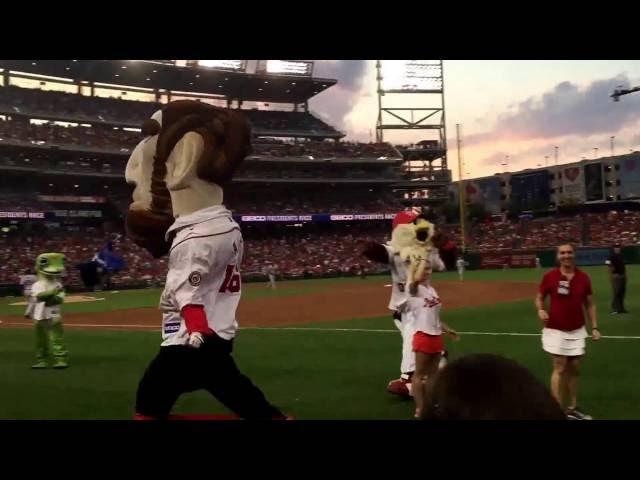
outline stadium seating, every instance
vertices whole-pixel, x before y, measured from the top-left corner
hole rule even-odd
[[[141,139],[140,133],[121,130],[103,126],[87,127],[67,127],[51,124],[32,124],[22,120],[13,120],[11,121],[0,121],[0,138],[7,140],[16,140],[38,145],[46,144],[67,145],[75,145],[115,150],[126,149],[132,149]]]
[[[624,245],[636,244],[640,243],[640,212],[634,211],[629,211],[617,212],[613,211],[606,214],[586,214],[585,222],[587,226],[592,246],[609,247],[615,242],[619,242]]]
[[[267,263],[273,263],[280,274],[289,277],[316,276],[346,274],[362,266],[366,272],[378,271],[382,267],[372,264],[358,255],[357,246],[358,241],[386,241],[386,234],[380,233],[360,232],[356,227],[353,234],[336,233],[300,236],[290,236],[283,238],[245,239],[245,257],[241,268],[245,275],[259,274]],[[18,284],[18,277],[33,266],[34,258],[43,251],[54,251],[64,253],[67,260],[67,275],[64,282],[68,287],[82,288],[79,271],[73,266],[89,261],[107,240],[98,229],[85,228],[80,231],[62,231],[43,234],[0,234],[0,284]],[[120,234],[113,241],[114,251],[123,257],[127,264],[126,269],[113,277],[112,284],[114,288],[130,285],[158,286],[163,284],[167,269],[166,258],[155,260],[145,251]]]
[[[62,92],[23,88],[12,86],[0,87],[0,109],[6,112],[12,112],[35,115],[38,113],[57,116],[61,119],[83,119],[90,121],[141,123],[159,108],[159,104],[155,103],[99,97],[91,97]]]
[[[94,148],[126,153],[132,149],[142,138],[139,132],[124,130],[116,127],[101,125],[95,125],[91,127],[81,126],[62,126],[51,123],[41,124],[29,123],[25,118],[21,118],[8,121],[0,121],[0,138],[5,142],[18,141],[38,145],[82,146],[86,149]],[[390,144],[371,144],[327,141],[321,142],[310,142],[294,144],[290,143],[260,143],[262,139],[257,139],[254,150],[254,155],[274,158],[301,157],[321,160],[331,158],[400,158],[398,153]]]
[[[25,195],[24,193],[8,191],[0,191],[0,211],[10,212],[13,211],[24,211],[28,212],[39,211],[39,212],[51,210],[53,207],[47,203],[41,201],[36,198],[35,194],[29,195]]]
[[[90,122],[126,123],[130,125],[139,125],[163,105],[157,103],[115,98],[95,97],[55,91],[48,91],[10,86],[0,88],[0,112],[33,116],[56,116],[59,120],[74,121],[82,120]],[[267,131],[291,131],[301,133],[334,135],[339,133],[334,128],[308,112],[297,112],[247,109],[243,112],[255,128]]]
[[[368,273],[383,271],[386,267],[369,262],[358,255],[358,243],[366,241],[385,242],[389,236],[388,225],[361,223],[342,229],[325,231],[319,230],[313,233],[280,230],[277,234],[257,233],[245,227],[245,255],[241,269],[244,275],[260,275],[266,263],[274,264],[279,273],[289,278],[353,274],[360,266]],[[616,240],[626,245],[639,244],[640,212],[611,212],[604,214],[586,214],[584,222],[582,218],[555,218],[475,225],[467,239],[467,246],[474,251],[487,252],[516,249],[545,249],[552,248],[565,241],[585,246],[608,247]],[[85,227],[81,229],[52,231],[40,235],[14,232],[0,234],[0,284],[17,283],[18,276],[31,267],[35,256],[44,251],[60,251],[66,255],[69,271],[64,283],[75,288],[82,287],[79,272],[72,266],[88,261],[106,240],[106,236],[100,228]],[[146,252],[121,235],[116,235],[113,241],[116,253],[123,256],[128,268],[113,277],[114,288],[143,283],[150,286],[162,285],[166,272],[166,258],[156,261]],[[11,194],[0,195],[0,206],[3,210],[14,203],[24,209],[43,209],[46,205],[33,203]],[[459,246],[461,242],[459,225],[439,225]],[[589,235],[584,242],[580,235],[586,224]],[[277,202],[264,204],[276,209],[282,208]],[[129,199],[123,196],[116,201],[128,205]],[[301,208],[313,209],[312,204],[300,203]]]

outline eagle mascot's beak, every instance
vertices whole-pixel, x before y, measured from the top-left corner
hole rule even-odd
[[[419,217],[415,224],[415,233],[417,241],[424,245],[431,240],[434,234],[434,225],[426,220]]]

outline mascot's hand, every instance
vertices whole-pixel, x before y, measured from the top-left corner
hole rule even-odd
[[[189,335],[188,344],[190,347],[195,348],[200,348],[204,343],[204,336],[202,333],[198,332],[194,332]]]
[[[187,344],[191,347],[195,348],[199,348],[203,345],[206,336],[211,335],[215,332],[209,328],[207,321],[206,314],[203,306],[190,304],[184,307],[181,312],[188,332],[190,332]]]
[[[54,306],[62,304],[64,301],[64,293],[60,294],[58,294],[51,297],[46,301],[45,300],[45,305],[48,306]]]

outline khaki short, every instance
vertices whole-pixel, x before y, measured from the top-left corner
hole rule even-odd
[[[586,341],[587,333],[584,326],[579,329],[568,331],[564,331],[547,328],[542,329],[542,342],[543,350],[551,354],[566,356],[580,356],[585,354],[586,348]]]

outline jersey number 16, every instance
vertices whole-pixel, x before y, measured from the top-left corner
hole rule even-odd
[[[237,265],[233,264],[226,267],[225,276],[224,280],[219,290],[220,293],[236,293],[240,291],[241,285],[241,278],[236,266]]]

